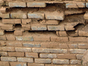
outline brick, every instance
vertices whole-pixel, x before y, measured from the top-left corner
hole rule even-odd
[[[12,61],[10,62],[16,61],[16,57],[1,57],[1,61]]]
[[[13,41],[16,40],[15,36],[11,34],[7,34],[9,35],[6,35],[6,39],[9,41]]]
[[[6,45],[5,41],[0,41],[0,46],[6,46]]]
[[[23,35],[23,31],[21,30],[15,30],[14,33],[14,35],[18,36],[22,36]]]
[[[17,2],[9,2],[9,7],[26,7],[26,3],[24,2],[19,2],[21,3]]]
[[[67,53],[67,49],[54,49],[42,48],[32,48],[33,53],[34,52],[41,53]]]
[[[4,30],[0,30],[0,35],[4,35]]]
[[[28,13],[28,18],[33,18],[44,19],[44,13]]]
[[[88,48],[88,44],[86,43],[78,43],[78,48],[83,49],[87,49]]]
[[[40,54],[40,58],[57,58],[57,55],[55,54]]]
[[[77,54],[76,56],[78,60],[82,60],[83,54]]]
[[[79,65],[62,65],[50,64],[45,64],[45,66],[81,66]]]
[[[17,41],[15,42],[11,41],[13,42],[10,41],[5,43],[7,44],[5,45],[12,47],[22,47],[22,43]]]
[[[75,30],[76,29],[72,26],[65,26],[65,30],[67,31],[71,30]]]
[[[81,64],[81,60],[70,60],[70,64]]]
[[[84,19],[88,19],[88,13],[85,13],[84,15]]]
[[[44,66],[44,64],[39,64],[31,63],[33,64],[29,63],[28,62],[28,66]]]
[[[23,41],[34,41],[33,37],[31,36],[16,36],[16,40]]]
[[[27,7],[46,7],[46,3],[42,2],[27,2]]]
[[[7,52],[0,52],[0,56],[7,56]]]
[[[10,62],[10,65],[13,66],[27,66],[27,64],[22,62]]]
[[[14,47],[0,47],[0,51],[15,51]]]
[[[45,12],[45,15],[46,19],[53,19],[60,20],[64,20],[64,13],[62,12],[55,11],[53,12]]]
[[[79,33],[79,36],[88,36],[88,31],[85,31],[81,30],[77,33]]]
[[[62,49],[68,49],[68,45],[63,43],[61,44],[59,44],[59,48]]]
[[[69,64],[69,60],[65,59],[53,59],[53,64]]]
[[[51,63],[51,59],[35,59],[35,63],[42,63],[47,64]]]
[[[74,3],[66,3],[66,8],[84,8],[85,7],[85,3],[81,2],[76,2]]]
[[[5,14],[0,13],[0,17],[3,18],[9,18],[9,13],[5,13]]]
[[[1,29],[9,31],[11,30],[12,32],[13,28],[13,25],[9,24],[1,24]]]
[[[28,58],[22,57],[18,57],[17,60],[19,62],[26,62],[33,63],[33,58]]]
[[[0,40],[6,40],[6,37],[4,36],[0,36]]]
[[[69,40],[72,42],[86,42],[87,41],[86,37],[69,37]],[[80,39],[80,40],[79,41],[79,39]]]
[[[4,62],[0,61],[0,66],[9,66],[9,63],[8,62]]]
[[[76,59],[76,55],[74,54],[57,54],[57,58],[62,59]]]
[[[15,47],[15,50],[19,52],[19,51],[22,52],[31,52],[31,48],[21,47]]]
[[[31,43],[23,43],[23,46],[26,47],[41,47],[41,45],[42,44],[38,43],[39,44],[35,43],[29,42]]]
[[[46,25],[40,25],[34,24],[32,25],[31,26],[31,30],[38,30],[36,31],[41,30],[44,31],[42,30],[47,30],[47,29]]]
[[[53,26],[48,26],[48,30],[51,31],[62,30],[64,30],[64,26],[61,26],[57,25],[59,26],[55,26],[51,25]]]
[[[6,8],[2,7],[0,9],[1,14],[2,13],[6,13]]]
[[[22,13],[16,12],[18,13],[12,13],[10,14],[11,18],[15,19],[13,18],[17,19],[16,18],[20,19],[23,18],[23,19],[27,18],[27,17],[26,13]]]
[[[30,30],[31,28],[30,24],[25,24],[27,25],[22,25],[22,28],[25,30]]]
[[[68,44],[69,48],[72,49],[77,49],[78,48],[78,44],[74,43],[75,44]]]
[[[66,8],[77,8],[79,7],[75,4],[77,3],[66,3]]]
[[[42,48],[59,48],[59,46],[58,42],[42,42],[41,45]]]
[[[50,37],[48,36],[43,35],[41,36],[37,35],[39,36],[34,36],[33,39],[34,37],[34,41],[39,41],[43,42],[46,41],[44,42],[50,41]]]
[[[8,52],[8,55],[12,57],[23,57],[24,56],[24,52]]]
[[[32,53],[26,52],[25,55],[26,57],[37,58],[38,58],[38,54],[36,53]]]
[[[51,37],[51,41],[60,42],[68,42],[68,37]]]
[[[32,20],[30,19],[22,19],[22,24],[30,24]]]
[[[66,31],[59,31],[59,35],[62,37],[66,37],[67,35]]]
[[[87,51],[85,50],[87,49],[70,49],[70,51],[69,49],[70,53],[75,54],[82,54]]]
[[[2,23],[9,24],[21,24],[21,20],[19,19],[2,19]]]
[[[55,20],[47,20],[46,19],[45,24],[52,25],[58,25],[59,23],[59,21]]]

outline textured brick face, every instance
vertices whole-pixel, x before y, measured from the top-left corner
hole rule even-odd
[[[0,0],[0,66],[82,66],[83,63],[83,66],[88,66],[88,60],[87,55],[88,57],[88,50],[87,52],[88,46],[88,10],[87,12],[88,4],[88,0]]]

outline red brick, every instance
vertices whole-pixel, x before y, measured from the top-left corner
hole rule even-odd
[[[2,13],[6,13],[6,8],[2,7],[0,9],[1,14]]]
[[[51,37],[51,41],[62,42],[68,42],[68,37]]]
[[[34,38],[34,41],[50,41],[50,37],[48,36],[43,35],[41,36],[36,36],[32,37]]]
[[[21,20],[19,19],[2,19],[2,23],[9,24],[21,24]]]
[[[23,35],[23,31],[21,30],[15,30],[14,33],[14,35],[18,36],[22,36]]]
[[[9,63],[10,62],[4,62],[0,61],[0,66],[10,66]]]
[[[74,54],[57,54],[57,58],[62,59],[76,59],[76,55]]]
[[[16,40],[14,35],[10,34],[7,34],[6,36],[7,40],[12,41]]]
[[[8,55],[14,57],[23,57],[24,56],[24,52],[8,52]]]
[[[69,40],[72,42],[86,42],[87,41],[86,37],[69,37]]]
[[[22,25],[22,28],[25,30],[30,30],[31,26],[30,28],[30,24],[26,24],[28,25]]]

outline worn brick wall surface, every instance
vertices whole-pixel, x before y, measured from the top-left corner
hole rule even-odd
[[[87,52],[88,53],[87,49],[88,49],[88,9],[88,0],[0,0],[0,66],[88,66],[88,58],[85,58],[88,56]]]

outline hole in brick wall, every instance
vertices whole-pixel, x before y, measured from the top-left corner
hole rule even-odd
[[[82,24],[76,24],[78,25],[74,26],[75,30],[80,30],[86,25]]]
[[[67,31],[68,36],[74,35],[76,33],[74,29],[73,31]]]
[[[7,8],[6,12],[9,12],[7,13],[12,12],[17,12],[21,11],[25,13],[31,12],[35,12],[38,11],[38,8],[33,8],[35,7],[30,8],[26,7],[25,8],[19,7],[14,7],[12,8]]]
[[[14,34],[14,31],[5,31],[5,34]]]
[[[20,24],[16,24],[15,23],[14,28],[22,28],[22,25]]]
[[[1,16],[0,19],[1,20],[2,20]]]
[[[56,34],[56,31],[29,31],[31,30],[27,31],[27,32],[32,33],[42,33],[40,34],[49,33],[47,34],[51,33]]]

